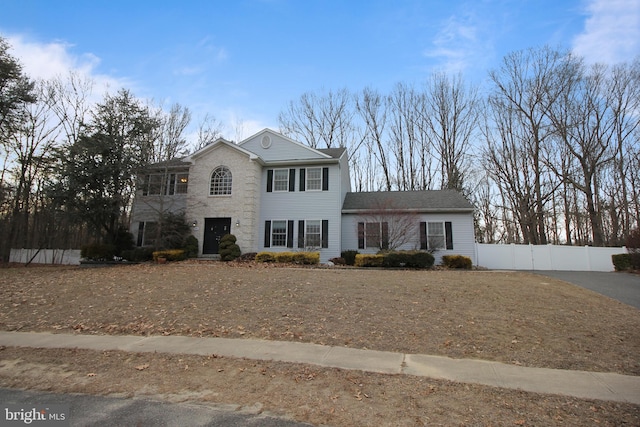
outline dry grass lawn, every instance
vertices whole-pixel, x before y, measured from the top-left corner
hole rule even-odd
[[[429,271],[286,268],[265,265],[187,262],[162,265],[144,265],[102,268],[50,267],[0,269],[0,330],[105,334],[218,336],[242,339],[253,338],[309,342],[338,346],[491,360],[528,366],[584,370],[640,375],[640,310],[558,280],[527,273],[476,271]],[[0,353],[0,386],[44,388],[49,390],[156,397],[173,400],[195,400],[251,406],[258,402],[265,410],[315,424],[342,425],[600,425],[640,424],[640,407],[606,402],[595,402],[411,377],[382,375],[290,364],[195,356],[143,355],[109,352],[4,348]]]

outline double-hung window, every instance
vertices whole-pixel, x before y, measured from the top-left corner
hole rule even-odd
[[[145,176],[145,181],[143,185],[143,195],[163,195],[163,184],[164,174],[152,174]]]
[[[446,221],[444,222],[438,221],[436,222],[420,222],[420,229],[421,249],[433,251],[438,250],[453,250],[453,243],[452,222]]]
[[[289,169],[275,169],[273,173],[273,191],[289,191]]]
[[[271,238],[271,247],[287,247],[287,221],[281,220],[276,221],[272,221]]]
[[[318,190],[322,190],[322,168],[306,168],[306,190],[309,191]]]
[[[427,222],[427,241],[429,250],[434,250],[441,249],[445,248],[445,235],[444,224],[441,222]]]
[[[322,241],[322,229],[320,220],[306,220],[305,223],[305,247],[312,248],[317,248],[321,247]]]
[[[358,222],[358,249],[364,249],[368,248],[377,249],[388,249],[389,245],[389,227],[388,222]]]

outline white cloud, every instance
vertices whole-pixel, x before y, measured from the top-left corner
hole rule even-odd
[[[432,47],[424,51],[424,55],[438,61],[436,68],[440,71],[451,73],[463,72],[467,71],[472,67],[476,68],[481,67],[493,53],[491,46],[491,37],[486,20],[483,16],[483,10],[472,3],[465,3],[461,13],[453,15],[446,19],[432,41]]]
[[[90,53],[79,55],[71,53],[72,45],[59,41],[47,43],[42,43],[31,41],[20,35],[10,35],[5,37],[11,48],[10,52],[21,64],[26,75],[34,79],[66,78],[71,71],[82,77],[91,79],[94,83],[93,93],[101,95],[109,91],[114,91],[124,87],[130,87],[131,83],[125,79],[118,78],[98,73],[96,69],[100,63],[100,58]]]
[[[588,16],[582,33],[575,37],[573,41],[573,52],[584,57],[588,63],[601,62],[612,64],[632,60],[635,56],[640,54],[640,0],[589,0],[586,9]]]

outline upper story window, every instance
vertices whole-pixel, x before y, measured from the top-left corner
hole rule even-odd
[[[295,179],[296,169],[268,169],[267,172],[266,192],[284,192],[288,191],[291,192],[295,191]]]
[[[289,169],[275,169],[273,177],[273,191],[289,191]]]
[[[313,190],[322,190],[322,168],[306,168],[306,190],[312,191]]]
[[[162,173],[154,174],[146,175],[143,184],[142,192],[144,196],[157,195],[166,195],[185,194],[187,193],[189,177],[188,173]]]
[[[189,177],[188,174],[176,174],[175,187],[175,193],[178,194],[185,194],[187,193]]]
[[[211,176],[211,180],[210,189],[209,195],[215,196],[220,195],[230,195],[232,190],[232,176],[231,172],[227,167],[223,166],[218,166],[213,172]]]
[[[311,167],[309,168],[301,168],[299,172],[300,173],[299,188],[300,191],[329,191],[329,167]]]

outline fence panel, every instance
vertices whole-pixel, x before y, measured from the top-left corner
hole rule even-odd
[[[80,250],[66,249],[11,249],[9,261],[13,263],[20,263],[25,264],[30,261],[36,264],[80,265]]]
[[[521,245],[511,244],[507,245],[485,244],[476,243],[477,265],[492,269],[529,270],[556,270],[579,271],[614,271],[611,255],[627,252],[626,247],[605,247],[546,245]]]

